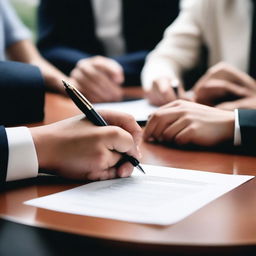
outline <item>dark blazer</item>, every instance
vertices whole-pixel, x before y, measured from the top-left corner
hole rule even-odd
[[[256,110],[252,110],[240,109],[238,111],[239,118],[239,122],[241,134],[241,138],[242,146],[244,149],[250,153],[255,155],[256,153],[255,149],[256,147]]]
[[[67,74],[73,69],[78,60],[95,55],[106,55],[102,45],[95,35],[95,27],[93,13],[91,4],[91,0],[41,0],[39,11],[39,36],[38,45],[41,52],[47,59],[60,69]],[[122,0],[123,34],[126,46],[126,55],[114,58],[123,66],[126,77],[126,84],[140,84],[139,78],[146,54],[155,47],[162,37],[165,29],[176,17],[179,11],[179,0]]]
[[[34,66],[15,62],[0,61],[0,125],[15,125],[23,123],[36,122],[42,120],[44,115],[44,83],[39,69]],[[4,126],[0,126],[0,189],[1,187],[1,183],[5,183],[8,161],[8,142]]]

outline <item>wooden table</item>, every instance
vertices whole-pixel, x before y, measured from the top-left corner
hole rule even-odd
[[[0,193],[0,214],[1,218],[24,224],[77,234],[117,246],[132,247],[136,245],[137,250],[151,251],[193,253],[198,251],[203,252],[228,252],[251,249],[256,245],[256,180],[254,179],[246,183],[209,204],[176,224],[163,227],[151,225],[144,225],[112,220],[68,214],[46,210],[24,205],[24,201],[34,198],[65,190],[80,185],[63,181],[39,182],[40,178],[21,185],[19,183]],[[232,174],[256,175],[256,161],[255,157],[216,152],[180,150],[142,142],[141,147],[143,155],[142,163],[160,165],[172,167],[192,169]],[[45,123],[49,123],[78,114],[78,110],[70,100],[54,94],[46,94],[46,112]],[[130,89],[127,94],[134,92]]]

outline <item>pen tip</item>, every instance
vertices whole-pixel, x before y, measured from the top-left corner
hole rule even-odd
[[[142,167],[139,165],[136,166],[136,167],[145,174],[146,174]]]

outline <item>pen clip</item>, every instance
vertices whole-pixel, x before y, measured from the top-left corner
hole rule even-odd
[[[84,97],[85,96],[81,94],[75,87],[63,80],[62,81],[66,89],[72,90],[75,95],[86,105],[88,109],[92,109],[93,107],[91,103]]]

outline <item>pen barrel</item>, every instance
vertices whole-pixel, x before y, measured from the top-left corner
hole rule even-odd
[[[87,118],[96,125],[99,126],[106,126],[108,125],[106,121],[92,108],[92,109],[87,112],[89,113],[86,113]]]
[[[139,166],[139,161],[135,158],[132,156],[128,155],[125,153],[121,153],[122,156],[124,160],[130,162],[135,168],[138,164]]]
[[[73,92],[72,90],[68,89],[66,89],[66,91],[69,96],[80,110],[86,115],[87,119],[91,121],[94,125],[99,126],[106,126],[108,125],[104,119],[92,108],[88,108]]]

